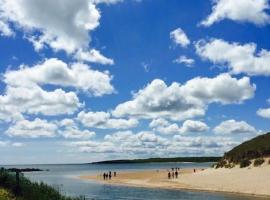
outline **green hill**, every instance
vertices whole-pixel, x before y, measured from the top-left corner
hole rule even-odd
[[[240,164],[240,166],[242,165],[243,167],[247,166],[251,163],[250,160],[256,159],[260,159],[266,157],[270,157],[270,133],[269,133],[262,135],[258,136],[239,145],[234,148],[228,152],[224,154],[223,158],[221,160],[217,165],[217,167],[230,167],[236,164]]]

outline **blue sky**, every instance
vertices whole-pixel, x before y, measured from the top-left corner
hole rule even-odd
[[[270,59],[269,24],[269,0],[241,0],[236,3],[232,0],[198,0],[194,1],[162,0],[90,0],[68,1],[0,0],[0,50],[1,54],[0,65],[1,78],[0,89],[0,120],[1,124],[0,151],[2,164],[35,163],[70,163],[87,162],[107,159],[152,157],[159,156],[187,156],[220,155],[242,141],[263,133],[269,130],[270,109],[269,94]]]

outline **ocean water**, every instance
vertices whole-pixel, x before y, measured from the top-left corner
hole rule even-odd
[[[32,172],[24,173],[26,177],[30,178],[33,181],[40,182],[44,182],[52,186],[57,189],[62,193],[68,196],[84,196],[89,200],[265,200],[265,198],[257,198],[253,197],[219,193],[199,192],[183,190],[153,189],[118,186],[99,183],[92,181],[78,179],[78,176],[101,173],[109,171],[116,171],[119,173],[132,170],[161,169],[170,169],[171,167],[190,168],[204,168],[208,167],[213,163],[148,163],[146,164],[110,164],[106,165],[94,164],[85,164],[63,165],[21,165],[3,166],[7,168],[11,167],[24,168],[37,168],[50,171]]]

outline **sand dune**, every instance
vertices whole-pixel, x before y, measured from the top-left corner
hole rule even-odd
[[[102,175],[89,176],[85,176],[79,177],[83,179],[88,179],[98,181],[108,184],[116,184],[139,187],[161,188],[178,189],[188,189],[197,190],[216,191],[225,192],[240,193],[252,195],[265,195],[270,197],[270,165],[264,165],[260,167],[253,167],[241,169],[237,167],[230,169],[204,169],[206,170],[197,169],[195,174],[192,169],[181,169],[178,179],[168,179],[167,176],[168,170],[157,170],[125,172],[124,173],[118,172],[117,177],[113,177],[112,180],[107,181],[103,181]]]

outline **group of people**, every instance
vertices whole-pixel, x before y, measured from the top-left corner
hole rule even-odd
[[[168,179],[172,179],[171,178],[173,179],[176,178],[177,180],[179,173],[180,175],[180,168],[171,168],[171,171],[168,172]]]
[[[111,180],[112,176],[112,172],[110,171],[107,173],[104,172],[103,175],[103,179],[106,180]],[[113,172],[113,176],[116,177],[116,172]]]

